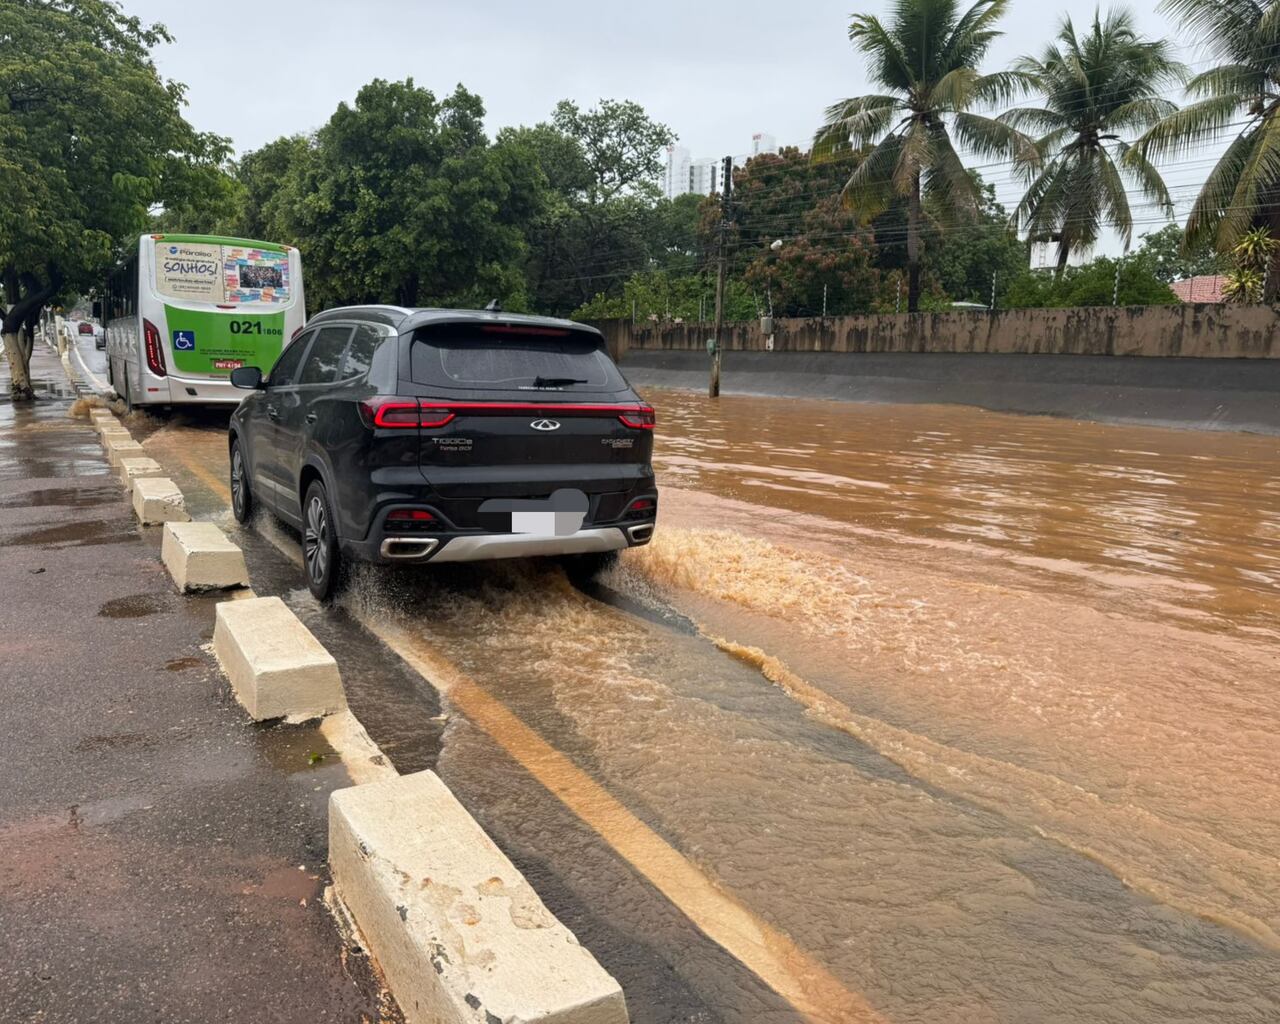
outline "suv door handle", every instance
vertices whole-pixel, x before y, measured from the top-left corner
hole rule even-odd
[[[307,423],[313,423],[317,421],[317,414],[313,412],[306,414],[305,419]]]

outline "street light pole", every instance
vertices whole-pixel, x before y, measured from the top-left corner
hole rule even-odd
[[[724,309],[726,266],[726,235],[731,213],[731,196],[733,163],[732,156],[726,156],[723,161],[721,193],[721,217],[719,227],[718,261],[715,300],[715,327],[711,345],[711,363],[709,387],[709,397],[718,399],[720,391],[722,334],[724,326]]]

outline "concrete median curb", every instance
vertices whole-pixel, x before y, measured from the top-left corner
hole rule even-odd
[[[547,1024],[626,1024],[628,1017],[621,987],[543,904],[533,889],[434,773],[427,771],[334,792],[330,797],[329,856],[337,896],[351,913],[409,1023],[481,1024],[494,1021],[538,1021]]]
[[[161,559],[181,591],[212,590],[248,586],[249,580],[244,558],[240,548],[230,541],[215,524],[204,522],[167,522],[164,527],[161,551]]]
[[[186,522],[191,519],[185,508],[184,497],[175,483],[167,477],[158,475],[134,479],[132,491],[132,505],[141,525],[157,525],[169,522]]]
[[[107,455],[109,465],[113,469],[117,468],[121,459],[125,457],[141,457],[143,450],[141,444],[126,435],[117,436],[112,434],[103,436],[103,445]]]
[[[116,468],[116,475],[128,493],[132,494],[136,481],[142,478],[161,476],[164,471],[158,462],[151,458],[144,457],[122,457]]]
[[[288,717],[297,720],[320,717],[346,708],[338,664],[279,597],[266,597],[221,603],[217,606],[213,650],[239,701],[256,721]]]

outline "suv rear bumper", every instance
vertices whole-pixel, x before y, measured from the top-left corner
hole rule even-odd
[[[385,533],[379,532],[362,542],[347,542],[343,547],[349,554],[363,561],[393,564],[405,564],[429,562],[471,562],[512,558],[566,555],[614,551],[649,543],[656,523],[650,521],[584,528],[572,534],[552,537],[507,533],[475,533],[434,535]]]
[[[438,539],[415,537],[384,539],[380,547],[381,557],[396,561],[429,560],[433,562],[466,562],[510,558],[601,552],[620,550],[629,545],[623,530],[616,527],[582,529],[573,534],[561,537],[539,537],[517,534],[489,534],[452,537],[441,547]],[[428,549],[413,553],[414,544]]]

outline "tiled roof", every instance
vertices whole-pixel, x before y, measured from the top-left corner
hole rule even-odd
[[[1223,292],[1226,282],[1225,275],[1202,275],[1170,283],[1170,287],[1181,301],[1189,303],[1220,303],[1224,301]]]

